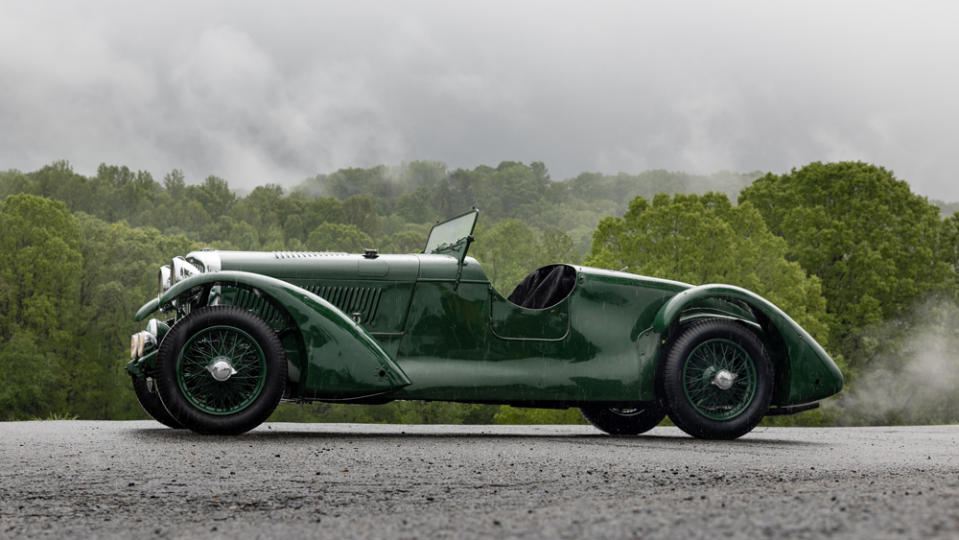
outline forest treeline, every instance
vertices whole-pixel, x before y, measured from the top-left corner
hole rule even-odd
[[[437,162],[346,169],[309,178],[290,190],[269,183],[240,194],[215,175],[192,184],[176,169],[157,181],[149,172],[102,164],[93,177],[77,174],[67,162],[56,162],[33,172],[0,171],[0,419],[71,417],[98,419],[143,418],[124,369],[128,334],[141,329],[130,317],[156,290],[156,268],[173,257],[197,248],[284,250],[414,252],[421,250],[431,224],[475,205],[482,211],[472,251],[499,290],[506,292],[532,268],[562,260],[694,283],[721,282],[746,287],[772,300],[812,333],[840,363],[849,383],[841,397],[822,409],[775,422],[818,425],[959,422],[959,363],[953,351],[959,350],[959,216],[948,203],[931,203],[886,169],[865,163],[813,163],[782,175],[723,173],[705,176],[656,170],[635,175],[586,173],[561,181],[551,180],[544,163],[504,163],[454,171]],[[464,423],[581,421],[575,411],[534,410],[492,406],[402,402],[382,406],[282,405],[273,419],[295,420]]]

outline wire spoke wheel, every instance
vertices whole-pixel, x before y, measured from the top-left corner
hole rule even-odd
[[[664,404],[672,421],[684,431],[696,437],[716,439],[734,439],[752,430],[767,412],[772,399],[774,374],[773,366],[761,337],[743,325],[729,320],[712,318],[695,321],[681,328],[670,344],[660,373]]]
[[[164,406],[158,394],[149,387],[152,380],[148,383],[147,379],[134,376],[132,378],[133,390],[138,401],[147,414],[155,420],[162,424],[174,429],[182,429],[183,427],[176,419],[171,416]]]
[[[687,357],[683,371],[683,387],[686,397],[697,412],[710,419],[723,420],[736,417],[749,407],[756,395],[757,383],[755,364],[749,354],[738,344],[726,339],[712,339],[700,343]]]
[[[660,423],[665,416],[665,411],[655,402],[640,402],[632,406],[612,407],[597,405],[584,405],[580,407],[580,411],[586,420],[599,429],[613,435],[636,435],[648,431]]]
[[[282,398],[287,376],[287,364],[283,347],[274,330],[254,313],[234,306],[209,306],[194,310],[175,324],[160,344],[156,364],[158,393],[166,409],[178,423],[198,433],[210,434],[235,435],[252,429],[267,419]]]
[[[194,334],[181,350],[177,365],[177,382],[185,398],[198,409],[209,414],[220,415],[234,414],[246,408],[260,395],[266,380],[266,358],[262,349],[253,337],[239,328],[228,326],[212,326]],[[220,366],[224,371],[223,380],[218,379],[216,370]]]

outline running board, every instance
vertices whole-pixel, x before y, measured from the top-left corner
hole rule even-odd
[[[814,409],[819,408],[820,404],[819,402],[814,402],[810,403],[770,408],[766,414],[767,416],[786,415],[794,414]]]

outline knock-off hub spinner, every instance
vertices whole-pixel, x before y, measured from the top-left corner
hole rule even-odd
[[[217,357],[207,368],[215,380],[220,382],[224,382],[237,373],[227,357]]]
[[[730,371],[724,369],[717,371],[711,383],[712,384],[722,390],[727,390],[731,388],[738,375],[730,372]]]

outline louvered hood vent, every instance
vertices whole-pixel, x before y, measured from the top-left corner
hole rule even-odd
[[[382,289],[377,287],[337,286],[311,285],[304,288],[323,298],[351,317],[358,312],[361,321],[371,325],[375,320],[376,313],[379,305]]]
[[[273,252],[274,258],[279,260],[286,259],[304,259],[319,258],[341,256],[347,256],[350,254],[343,252],[307,252],[285,251]]]

